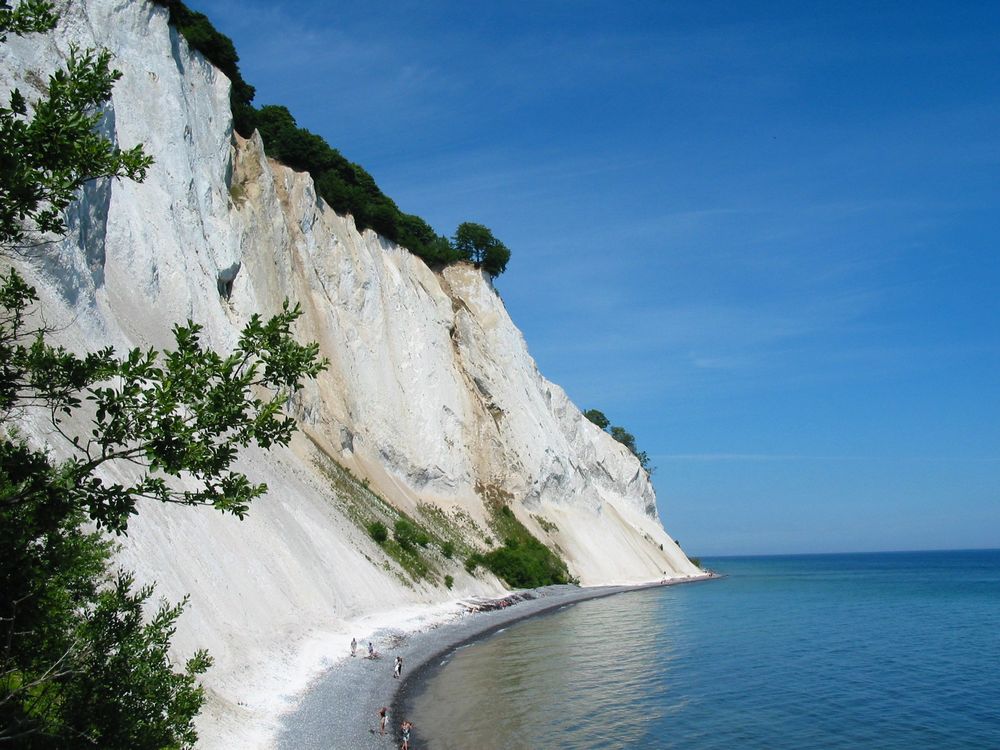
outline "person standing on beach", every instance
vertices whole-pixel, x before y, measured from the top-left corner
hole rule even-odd
[[[372,642],[368,642],[368,658],[373,659],[375,656],[375,652],[373,647]]]
[[[395,659],[393,676],[398,679],[400,677],[403,663],[402,657],[397,655]]]
[[[382,706],[379,710],[378,714],[380,718],[379,719],[380,735],[384,735],[387,724],[387,706]]]
[[[401,750],[409,750],[410,731],[413,725],[408,720],[404,720],[401,724],[402,743]]]
[[[354,657],[356,656],[356,652],[357,644],[356,638],[352,637],[351,646],[351,656]]]

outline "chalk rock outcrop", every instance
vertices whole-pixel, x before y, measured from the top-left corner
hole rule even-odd
[[[560,388],[541,376],[488,277],[468,264],[433,271],[414,255],[337,214],[318,198],[311,178],[266,159],[258,135],[245,140],[232,132],[227,80],[168,26],[166,9],[142,0],[90,0],[65,4],[56,33],[7,41],[2,50],[0,93],[17,85],[30,98],[73,45],[110,48],[122,75],[104,120],[107,134],[125,148],[141,142],[156,161],[144,183],[106,181],[88,188],[71,212],[68,238],[20,266],[41,291],[46,319],[66,326],[63,340],[73,348],[170,346],[172,324],[190,319],[203,324],[206,344],[227,351],[252,313],[274,314],[286,298],[303,306],[299,337],[318,341],[331,367],[290,405],[302,429],[289,449],[246,452],[239,468],[271,488],[242,522],[212,511],[145,505],[122,540],[121,561],[171,601],[191,595],[175,643],[180,656],[204,645],[217,661],[206,682],[223,699],[234,701],[265,678],[280,689],[279,663],[293,664],[308,636],[395,606],[424,606],[462,596],[500,591],[501,583],[487,574],[468,575],[458,560],[438,562],[456,581],[451,592],[439,583],[415,582],[360,527],[331,472],[334,463],[345,467],[392,506],[418,519],[429,507],[470,519],[470,528],[488,528],[485,499],[501,498],[534,534],[561,553],[582,584],[637,582],[698,573],[659,524],[652,485],[632,454],[585,419]]]

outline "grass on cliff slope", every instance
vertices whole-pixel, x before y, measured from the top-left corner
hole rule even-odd
[[[442,544],[443,552],[447,548],[445,556],[465,559],[479,550],[469,540],[486,538],[486,533],[467,511],[456,507],[449,513],[438,505],[424,502],[418,504],[418,511],[423,522],[439,538],[443,540]]]
[[[399,576],[401,581],[410,587],[414,581],[426,580],[435,585],[441,583],[439,565],[435,559],[439,554],[446,559],[447,541],[431,532],[420,523],[391,505],[370,487],[367,481],[359,479],[348,469],[329,456],[317,446],[318,454],[315,459],[315,465],[327,477],[339,506],[350,520],[378,543],[382,549],[409,577]]]
[[[510,506],[513,497],[496,487],[480,486],[479,490],[488,514],[491,531],[502,541],[502,546],[485,553],[475,553],[467,559],[467,569],[474,569],[478,565],[484,566],[512,587],[527,588],[556,584],[578,583],[570,574],[564,560],[539,540],[517,519]]]

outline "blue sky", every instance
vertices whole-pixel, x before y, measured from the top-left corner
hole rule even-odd
[[[525,3],[188,0],[236,42],[245,78],[258,88],[256,104],[286,104],[299,121],[366,168],[404,211],[419,214],[444,234],[464,220],[486,223],[512,250],[511,264],[497,284],[544,375],[563,386],[581,408],[600,408],[651,456],[664,524],[692,555],[1000,547],[1000,4],[993,2],[596,2],[560,0]]]

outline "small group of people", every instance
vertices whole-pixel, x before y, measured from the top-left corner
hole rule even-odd
[[[394,658],[393,677],[397,679],[401,676],[403,662],[403,658],[398,655]],[[372,659],[378,658],[379,654],[375,650],[370,640],[367,647],[367,658]],[[357,648],[357,639],[352,637],[350,646],[351,656],[356,658]]]
[[[404,719],[400,725],[400,730],[402,739],[401,750],[410,750],[410,732],[413,726],[411,722]],[[388,706],[383,706],[378,710],[379,724],[379,734],[384,736],[388,723]],[[394,658],[393,677],[398,680],[401,676],[403,663],[402,656],[398,655]],[[370,640],[367,647],[369,660],[378,658],[378,654],[375,650]],[[350,645],[351,656],[355,658],[357,651],[357,640],[353,636]]]
[[[369,641],[367,648],[367,658],[372,659],[378,658],[378,654],[375,650],[371,641]],[[353,636],[350,645],[351,656],[356,658],[357,648],[357,640]]]
[[[402,742],[400,750],[409,750],[410,732],[413,726],[410,721],[405,719],[401,722],[400,729]],[[383,706],[378,710],[379,722],[379,733],[384,736],[388,723],[388,706]]]

